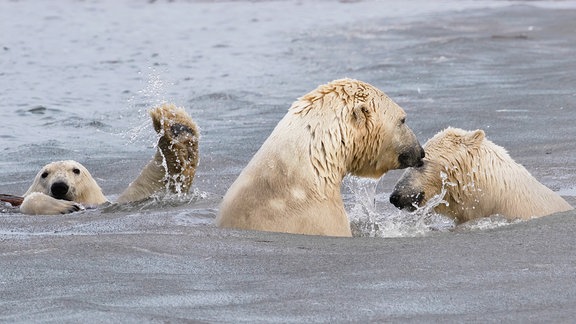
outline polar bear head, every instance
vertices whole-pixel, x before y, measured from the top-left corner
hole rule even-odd
[[[71,160],[53,162],[45,166],[38,172],[32,185],[25,194],[25,196],[34,192],[40,192],[57,199],[73,201],[87,205],[98,205],[107,201],[103,194],[101,189],[89,172],[83,165],[78,162]]]
[[[482,187],[489,184],[482,166],[492,164],[491,160],[500,160],[507,159],[507,154],[504,149],[485,139],[485,134],[482,130],[470,131],[454,128],[448,128],[434,135],[424,146],[426,156],[422,166],[408,169],[397,183],[393,192],[390,197],[390,202],[400,209],[415,210],[418,206],[422,206],[433,197],[445,191],[443,198],[444,202],[435,207],[435,211],[447,215],[460,215],[464,209],[476,209],[480,199],[484,194]]]
[[[421,165],[424,152],[412,130],[406,124],[406,114],[403,109],[378,89],[364,82],[350,79],[340,79],[321,86],[301,98],[292,105],[290,112],[301,117],[299,120],[305,121],[311,143],[310,148],[311,160],[317,173],[349,173],[359,176],[378,178],[389,170]]]

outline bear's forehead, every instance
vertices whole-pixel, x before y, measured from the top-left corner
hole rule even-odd
[[[58,162],[53,162],[45,166],[43,169],[48,171],[65,170],[71,170],[75,168],[82,169],[84,169],[82,165],[80,163],[73,161],[56,161]]]
[[[451,168],[456,165],[460,168],[465,168],[478,156],[470,153],[474,148],[461,141],[463,137],[459,136],[454,136],[452,137],[448,137],[432,138],[423,146],[426,153],[424,160],[426,166],[433,168],[439,167],[442,168]]]
[[[468,132],[458,129],[449,128],[445,130],[438,133],[428,141],[425,145],[427,147],[432,147],[442,145],[448,147],[456,144],[460,144],[464,138],[468,133]]]
[[[433,159],[442,158],[447,159],[451,156],[454,156],[456,152],[462,149],[462,147],[457,138],[453,137],[443,137],[439,138],[432,138],[424,145],[424,149],[426,153],[426,158]]]

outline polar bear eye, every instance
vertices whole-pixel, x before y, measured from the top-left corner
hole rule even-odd
[[[404,119],[403,117],[400,121],[401,124],[405,124],[406,120],[405,116]]]
[[[46,171],[41,174],[41,178],[46,178],[47,177],[49,173]]]
[[[72,171],[74,172],[72,173],[79,175],[80,174],[80,170],[78,168],[74,168]]]

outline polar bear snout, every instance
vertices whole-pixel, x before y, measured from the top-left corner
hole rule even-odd
[[[389,200],[394,206],[400,209],[406,209],[409,211],[414,211],[422,202],[425,194],[422,192],[410,194],[403,194],[396,189],[390,196]]]
[[[71,200],[67,198],[69,190],[70,189],[68,184],[62,181],[57,181],[52,184],[50,188],[50,195],[56,199]]]
[[[425,156],[425,152],[423,148],[418,144],[414,149],[410,149],[406,150],[400,154],[399,153],[398,159],[399,165],[400,163],[400,168],[415,167],[419,167],[423,166],[423,159]]]

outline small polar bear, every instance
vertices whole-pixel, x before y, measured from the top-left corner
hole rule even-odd
[[[421,165],[424,152],[412,130],[405,124],[406,114],[399,106],[381,91],[367,83],[350,79],[341,79],[322,85],[293,103],[290,109],[226,193],[220,207],[215,223],[220,227],[247,229],[302,234],[338,236],[351,236],[350,224],[344,206],[340,190],[343,178],[348,174],[377,178],[389,170]]]
[[[443,200],[447,203],[442,203],[435,207],[436,212],[453,218],[460,223],[479,218],[498,214],[510,219],[528,219],[574,209],[563,198],[539,182],[521,165],[515,162],[503,148],[485,138],[485,134],[483,130],[470,131],[454,128],[447,128],[437,134],[424,145],[426,155],[423,166],[407,169],[397,183],[389,201],[398,208],[413,210],[418,206],[423,206],[431,198],[441,193],[444,186],[445,193]]]
[[[48,215],[63,214],[81,210],[85,207],[94,207],[105,203],[107,200],[100,187],[86,168],[78,162],[71,160],[50,163],[42,168],[35,178],[32,185],[24,195],[24,199],[20,207],[20,211],[25,214],[44,214]]]
[[[180,193],[187,193],[192,184],[198,162],[198,144],[199,134],[197,126],[188,114],[182,109],[170,104],[165,104],[150,111],[154,129],[159,134],[158,147],[155,156],[144,168],[139,175],[118,198],[117,203],[135,202],[148,198],[153,194],[165,192]],[[68,213],[103,204],[108,201],[101,189],[88,170],[79,162],[69,160],[49,163],[38,172],[33,183],[26,193],[20,207],[22,213],[35,215],[40,214],[51,215]]]

